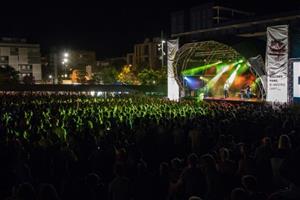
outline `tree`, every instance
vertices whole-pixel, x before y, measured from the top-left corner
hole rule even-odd
[[[86,83],[87,79],[87,72],[82,70],[78,70],[77,75],[77,82],[80,83]]]
[[[163,69],[159,70],[147,69],[143,69],[138,75],[139,81],[140,81],[142,85],[152,85],[165,84],[166,82],[167,77],[166,76],[166,71]]]
[[[125,65],[122,69],[120,73],[118,75],[118,81],[120,81],[120,82],[132,85],[136,85],[140,84],[140,83],[132,67],[132,65]]]
[[[0,68],[0,84],[12,84],[19,83],[19,72],[18,72],[12,67],[8,65],[1,65]]]
[[[97,72],[94,73],[92,79],[93,79],[95,83],[99,84],[112,84],[116,82],[118,73],[116,69],[114,67],[110,66],[103,68],[101,71]]]
[[[126,65],[126,60],[121,58],[119,59],[117,59],[111,62],[110,61],[110,66],[117,70],[117,71],[121,71],[124,65]]]
[[[75,69],[77,70],[73,70],[71,75],[71,79],[73,83],[86,83],[87,79],[86,77],[87,73],[85,71],[79,70]]]
[[[30,85],[35,83],[35,79],[33,75],[31,74],[28,76],[27,74],[23,79],[23,83],[25,84],[29,84]]]

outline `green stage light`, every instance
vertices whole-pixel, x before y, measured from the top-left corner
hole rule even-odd
[[[206,65],[193,68],[182,71],[181,74],[184,76],[191,76],[196,75],[196,74],[201,72],[207,69],[208,69],[213,66],[218,65],[223,62],[219,61],[218,62],[211,64]]]
[[[245,63],[246,64],[242,64],[242,65],[239,69],[237,73],[239,75],[243,74],[245,72],[249,69],[249,65]]]

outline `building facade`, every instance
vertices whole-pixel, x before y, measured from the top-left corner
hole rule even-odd
[[[0,42],[0,65],[8,65],[12,67],[20,73],[20,81],[26,76],[33,76],[36,81],[40,81],[42,78],[41,62],[40,45],[38,44],[33,44],[27,43],[26,39],[7,38],[3,38]]]
[[[91,66],[92,68],[96,66],[96,54],[94,51],[80,50],[70,50],[65,52],[69,53],[67,54],[69,55],[67,59],[69,60],[64,64],[67,65],[71,68],[81,70],[86,70],[87,65],[88,66]],[[62,60],[63,62],[63,59]]]
[[[178,11],[171,14],[171,33],[174,34],[186,32],[191,31],[195,31],[201,29],[205,29],[223,25],[224,24],[229,23],[236,20],[243,20],[248,19],[254,16],[254,13],[248,12],[243,11],[218,5],[212,2],[211,3],[203,4],[202,5],[185,10]]]
[[[156,69],[161,68],[161,52],[158,47],[161,43],[161,39],[159,38],[154,38],[151,40],[147,38],[143,43],[135,44],[133,53],[128,53],[127,56],[127,64],[131,64],[134,67],[138,69],[141,68],[145,68]]]
[[[127,58],[125,57],[116,57],[112,58],[108,58],[99,60],[97,60],[97,69],[100,70],[106,67],[114,67],[118,70],[120,70],[123,66],[127,64]]]

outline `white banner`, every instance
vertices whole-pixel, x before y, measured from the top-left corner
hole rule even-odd
[[[168,98],[171,100],[175,100],[175,101],[179,100],[179,87],[175,79],[175,75],[173,67],[173,63],[177,52],[179,47],[179,43],[177,38],[176,40],[169,40],[167,43],[167,47],[168,69],[168,91]]]
[[[284,103],[288,101],[288,77],[287,79],[288,71],[288,57],[289,53],[288,51],[289,47],[288,36],[288,25],[278,25],[280,26],[267,27],[267,40],[266,61],[267,83],[267,101]]]

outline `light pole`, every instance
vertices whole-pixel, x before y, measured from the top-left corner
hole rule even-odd
[[[164,58],[165,54],[164,49],[164,44],[167,42],[165,40],[161,40],[161,54],[162,56],[161,57],[162,67],[164,67]]]
[[[64,67],[64,73],[65,71],[64,76],[66,79],[67,77],[67,71],[66,66],[67,68],[67,64],[69,61],[69,53],[67,52],[66,51],[63,55],[62,63]]]
[[[163,31],[161,31],[161,40],[159,44],[158,45],[159,48],[157,49],[160,50],[161,54],[161,58],[160,56],[161,60],[161,67],[164,67],[164,56],[166,55],[164,51],[164,47],[166,43],[166,42],[163,38]]]

